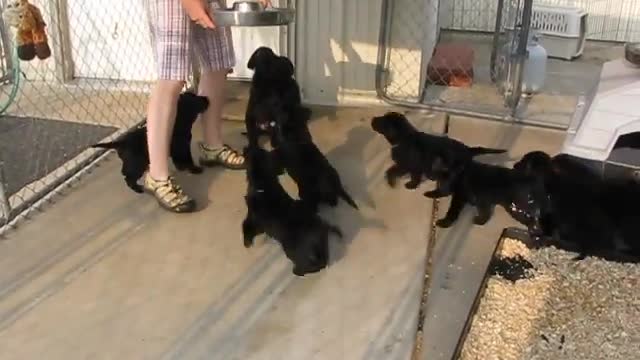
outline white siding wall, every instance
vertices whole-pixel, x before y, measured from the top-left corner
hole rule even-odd
[[[375,76],[380,20],[381,0],[301,0],[297,2],[296,41],[296,55],[297,75],[305,100],[311,103],[332,105],[376,102],[375,87]]]
[[[375,78],[380,30],[381,12],[381,0],[301,0],[297,2],[296,45],[297,76],[302,88],[304,99],[310,103],[332,105],[342,104],[347,105],[375,103],[383,103],[377,97],[375,89]],[[390,71],[388,90],[392,96],[398,96],[394,92],[402,92],[401,96],[405,98],[414,98],[419,95],[422,65],[428,63],[434,46],[437,33],[437,0],[397,0],[392,14],[395,20],[391,28],[392,36],[390,50],[387,55]],[[414,24],[401,23],[406,20],[414,20]]]

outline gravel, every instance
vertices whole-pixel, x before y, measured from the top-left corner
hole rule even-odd
[[[499,276],[490,278],[462,351],[461,359],[504,360],[537,359],[541,360],[640,359],[640,265],[614,263],[592,258],[577,262],[572,260],[576,254],[550,248],[531,250],[516,240],[506,239],[499,255],[503,258],[518,258],[518,254],[533,265],[533,269],[528,269],[529,276],[514,282]]]

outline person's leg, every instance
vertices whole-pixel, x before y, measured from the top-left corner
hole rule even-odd
[[[203,132],[204,143],[207,147],[215,149],[223,147],[222,132],[222,114],[225,101],[225,89],[227,74],[227,69],[215,71],[203,71],[200,81],[198,91],[200,95],[210,98],[210,107],[201,115]]]
[[[148,104],[147,113],[147,127],[148,147],[150,163],[149,166],[149,175],[156,180],[166,180],[169,176],[169,152],[171,137],[175,120],[178,97],[184,85],[183,82],[171,80],[158,80],[153,87]]]
[[[190,212],[195,210],[195,201],[184,193],[169,174],[169,153],[171,137],[175,121],[178,99],[191,70],[189,41],[190,37],[189,21],[179,1],[165,0],[146,0],[158,78],[152,90],[147,109],[147,132],[149,159],[149,170],[144,179],[144,186],[146,191],[154,195],[162,207],[175,212]]]
[[[244,157],[239,153],[224,143],[222,136],[222,113],[225,102],[225,95],[226,75],[235,63],[235,57],[230,27],[219,27],[213,30],[206,30],[195,26],[191,28],[194,47],[194,51],[199,61],[202,72],[199,87],[200,95],[207,96],[210,101],[210,105],[206,112],[202,114],[201,120],[203,128],[204,140],[200,147],[201,151],[200,161],[201,165],[208,166],[220,165],[232,169],[244,169]]]

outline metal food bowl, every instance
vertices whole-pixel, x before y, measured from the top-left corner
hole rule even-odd
[[[625,59],[629,62],[637,66],[640,66],[640,42],[631,42],[625,44]]]
[[[265,8],[260,2],[252,1],[236,1],[231,8],[217,8],[211,7],[211,15],[216,25],[221,26],[242,26],[246,27],[265,26],[275,26],[286,25],[290,23],[294,20],[294,10],[287,8],[272,8],[274,7]]]

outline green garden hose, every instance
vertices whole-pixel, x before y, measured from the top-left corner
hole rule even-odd
[[[12,60],[12,69],[11,73],[12,83],[12,88],[9,94],[9,96],[6,102],[0,104],[0,115],[4,114],[9,107],[15,100],[17,96],[20,84],[20,78],[22,74],[20,68],[20,60],[18,54],[17,47],[14,47],[13,55]]]

